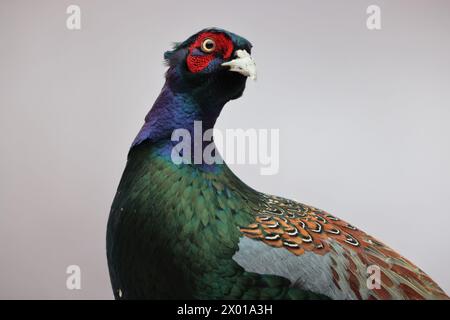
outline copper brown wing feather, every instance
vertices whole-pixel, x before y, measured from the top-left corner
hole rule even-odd
[[[293,201],[278,197],[263,195],[263,200],[254,208],[256,216],[255,222],[240,229],[245,237],[261,241],[271,247],[284,248],[294,255],[300,256],[307,252],[311,252],[318,255],[331,255],[331,263],[329,272],[333,274],[333,282],[338,288],[345,287],[353,291],[355,297],[359,299],[448,299],[448,297],[438,285],[420,269],[412,263],[381,242],[350,224],[322,210]],[[370,265],[378,268],[381,279],[378,288],[368,289],[366,282],[369,275],[367,269]]]

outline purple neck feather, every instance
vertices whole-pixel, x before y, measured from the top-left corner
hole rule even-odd
[[[145,122],[143,126],[133,142],[132,147],[137,145],[145,140],[149,140],[153,142],[166,141],[170,141],[172,133],[175,129],[188,129],[193,137],[194,121],[202,121],[202,126],[203,132],[208,129],[213,128],[216,121],[225,103],[200,102],[191,95],[185,91],[178,91],[170,86],[167,80],[165,85],[150,111],[145,118]]]

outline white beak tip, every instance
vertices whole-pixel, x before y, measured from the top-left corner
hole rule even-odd
[[[236,54],[237,58],[232,60],[228,62],[222,63],[222,66],[228,66],[230,67],[229,71],[237,72],[253,80],[256,80],[256,65],[254,61],[250,55],[246,50],[237,50],[235,54]]]

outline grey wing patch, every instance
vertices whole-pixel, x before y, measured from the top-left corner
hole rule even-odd
[[[331,298],[340,300],[357,298],[353,292],[342,286],[338,287],[333,281],[333,276],[330,269],[332,261],[330,253],[325,254],[321,256],[312,252],[306,252],[301,255],[295,255],[284,248],[279,248],[268,246],[263,242],[244,237],[240,237],[239,250],[233,255],[232,259],[247,271],[262,274],[275,275],[283,277],[291,281],[291,286],[301,289],[323,294]]]

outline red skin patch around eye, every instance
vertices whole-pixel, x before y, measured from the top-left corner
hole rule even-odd
[[[189,53],[187,59],[187,64],[188,68],[191,72],[196,73],[201,71],[205,69],[214,58],[221,55],[224,59],[228,59],[231,55],[233,51],[234,47],[232,42],[230,38],[224,34],[220,33],[206,32],[199,35],[195,42],[189,47]],[[201,50],[201,46],[203,41],[208,38],[213,39],[216,46],[214,51],[209,54],[199,55],[197,56],[192,54],[195,49]]]

